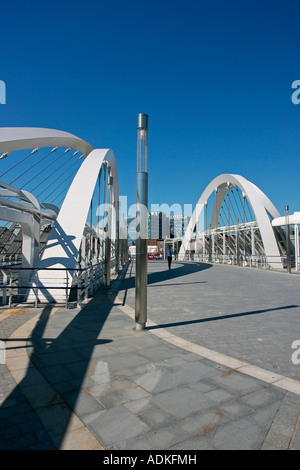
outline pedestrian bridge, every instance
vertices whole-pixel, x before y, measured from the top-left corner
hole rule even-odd
[[[101,285],[110,286],[111,275],[117,273],[127,260],[128,250],[126,223],[120,207],[117,162],[113,150],[97,148],[75,135],[59,130],[36,128],[0,128],[0,251],[2,303],[11,305],[21,300],[38,304],[51,302],[68,304],[72,299],[79,303]],[[202,261],[256,265],[262,264],[269,269],[283,269],[289,258],[294,260],[295,269],[299,270],[299,218],[296,214],[282,218],[272,203],[260,189],[240,175],[225,174],[218,176],[209,184],[200,197],[184,237],[178,254],[180,258],[197,259]],[[197,223],[203,211],[205,215],[205,230],[197,231]],[[213,197],[210,212],[208,201]],[[240,206],[236,204],[239,198]]]

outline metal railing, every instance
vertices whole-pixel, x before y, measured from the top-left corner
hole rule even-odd
[[[270,266],[268,260],[268,256],[260,254],[252,255],[237,255],[232,253],[228,254],[214,253],[210,254],[208,253],[194,252],[192,251],[182,255],[178,255],[177,258],[180,261],[191,261],[221,264],[234,265],[239,266],[259,268],[266,269],[275,269]],[[272,256],[272,264],[278,263],[278,269],[287,269],[287,261],[286,256]],[[295,264],[295,257],[292,256],[292,268]]]
[[[39,303],[39,291],[43,292],[48,290],[57,289],[64,291],[64,304],[67,309],[70,302],[76,302],[77,306],[81,306],[82,302],[92,295],[100,286],[105,284],[105,263],[102,261],[97,263],[89,265],[83,268],[76,268],[72,269],[64,268],[23,268],[19,266],[11,265],[4,265],[0,266],[0,272],[2,276],[2,282],[0,285],[0,290],[2,290],[2,305],[8,305],[11,309],[14,299],[18,299],[18,303],[31,303],[27,298],[30,291],[34,293],[34,298],[33,302],[36,309]],[[65,271],[65,281],[64,285],[59,286],[53,282],[53,285],[49,286],[42,285],[39,280],[39,271]],[[30,271],[31,275],[31,281],[25,285],[20,284],[19,274],[23,271]],[[111,270],[116,266],[116,259],[111,259]],[[69,276],[69,272],[73,272],[72,283],[70,283]],[[76,293],[75,300],[70,299]]]

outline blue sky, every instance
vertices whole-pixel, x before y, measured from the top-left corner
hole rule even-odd
[[[209,1],[195,0],[108,1],[39,1],[7,1],[1,5],[1,44],[0,77],[6,84],[6,104],[0,106],[0,126],[28,126],[53,128],[68,131],[88,141],[95,147],[112,148],[116,156],[119,174],[120,194],[128,196],[128,205],[135,204],[136,152],[136,115],[141,112],[149,114],[149,204],[195,204],[203,190],[215,176],[224,173],[241,174],[261,188],[283,215],[285,204],[289,204],[291,213],[300,209],[299,192],[300,164],[300,106],[292,103],[292,81],[300,79],[299,45],[300,41],[299,15],[300,9],[298,0]]]

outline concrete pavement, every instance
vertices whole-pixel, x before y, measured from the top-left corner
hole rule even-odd
[[[134,263],[130,264],[120,277],[113,281],[109,291],[102,289],[81,308],[5,309],[0,312],[0,338],[6,344],[6,364],[0,365],[0,449],[54,449],[133,450],[137,449],[158,450],[239,449],[300,449],[299,415],[300,411],[300,390],[299,365],[292,363],[292,342],[300,339],[299,276],[247,268],[196,263],[174,262],[170,271],[162,260],[148,263],[148,315],[147,330],[137,332],[134,328]]]

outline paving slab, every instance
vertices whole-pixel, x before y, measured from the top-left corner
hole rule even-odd
[[[0,449],[9,449],[173,450],[224,449],[300,449],[299,427],[300,397],[299,367],[291,362],[292,341],[300,338],[298,294],[300,277],[265,271],[197,263],[174,263],[170,272],[164,262],[148,262],[148,314],[147,329],[135,331],[134,312],[134,263],[127,265],[118,279],[112,280],[111,290],[101,289],[80,308],[17,309],[0,313],[0,339],[6,341],[7,363],[0,366]]]

